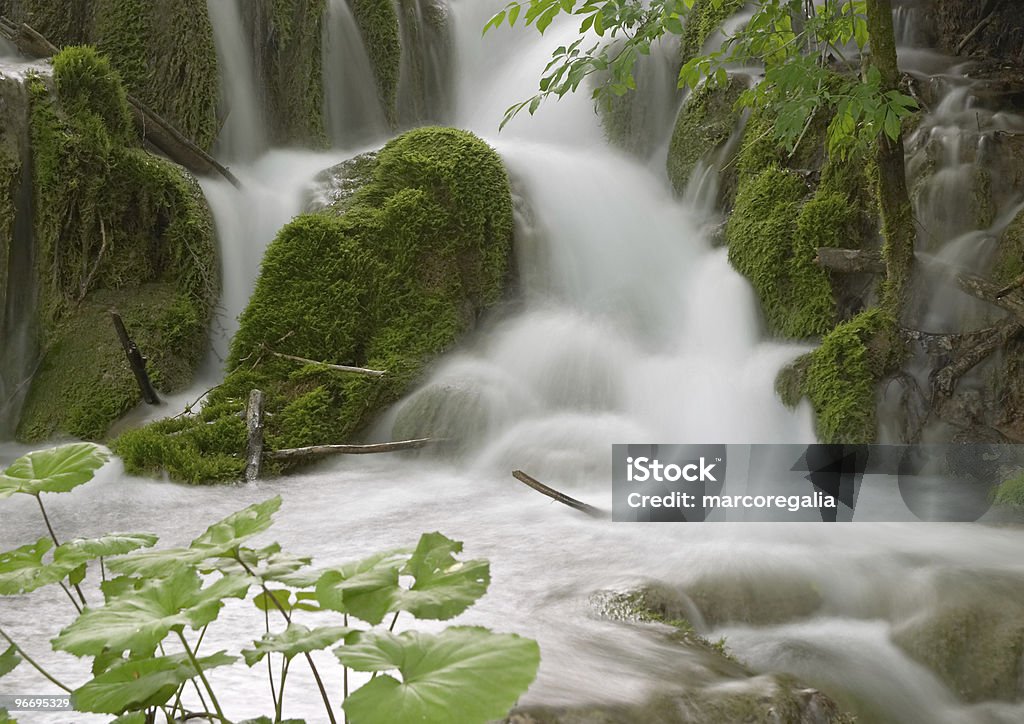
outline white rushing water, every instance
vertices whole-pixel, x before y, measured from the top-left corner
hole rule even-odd
[[[614,442],[811,442],[814,435],[809,410],[786,411],[772,392],[775,372],[804,349],[765,340],[754,293],[699,230],[707,210],[673,199],[663,174],[607,148],[590,102],[581,95],[546,105],[537,117],[516,119],[500,136],[495,130],[507,105],[531,94],[551,49],[575,30],[554,27],[544,38],[502,31],[481,41],[487,3],[457,2],[452,9],[458,60],[455,119],[490,141],[503,156],[522,204],[517,222],[517,261],[523,302],[495,317],[460,349],[436,363],[419,389],[385,415],[374,433],[386,439],[403,407],[443,389],[471,401],[472,424],[457,403],[438,414],[473,436],[471,448],[455,459],[395,456],[333,461],[297,476],[245,486],[194,488],[126,477],[115,461],[96,480],[68,495],[46,497],[55,528],[64,537],[133,530],[157,532],[166,546],[185,543],[222,515],[279,493],[285,500],[275,526],[261,538],[326,565],[413,542],[421,532],[436,530],[466,542],[466,556],[490,558],[493,582],[487,597],[456,621],[532,636],[542,644],[542,671],[522,703],[565,704],[641,701],[652,693],[679,691],[697,666],[655,626],[628,625],[597,619],[587,602],[591,593],[654,581],[681,588],[707,577],[734,581],[759,599],[782,588],[812,588],[822,599],[817,611],[758,626],[727,625],[703,631],[711,640],[726,635],[728,649],[758,672],[789,672],[856,707],[867,723],[948,724],[1022,721],[1024,707],[1008,704],[966,704],[892,642],[894,634],[954,596],[960,572],[1021,577],[1021,531],[964,525],[640,525],[593,520],[551,503],[509,478],[520,467],[597,506],[610,502],[610,448]],[[203,183],[216,217],[224,261],[225,289],[215,348],[220,355],[250,292],[262,251],[283,223],[300,209],[302,190],[315,173],[358,149],[350,148],[323,154],[274,151],[234,169],[245,185],[241,192],[215,180]],[[69,603],[43,592],[4,601],[0,617],[13,636],[70,683],[87,679],[79,661],[48,652],[47,637],[72,618]],[[238,719],[270,712],[262,670],[238,666],[211,675],[222,702]],[[264,620],[252,607],[231,604],[202,645],[206,653],[260,636]],[[38,509],[17,497],[3,502],[0,550],[40,537]],[[285,715],[325,721],[314,686],[304,666],[294,666]],[[50,689],[24,665],[3,681],[21,692],[44,693]],[[341,689],[339,668],[328,654],[319,656],[335,703]],[[51,715],[37,721],[89,723],[103,718]],[[355,84],[337,84],[339,109]],[[244,55],[225,64],[227,74],[243,66]],[[20,451],[0,447],[0,464]]]

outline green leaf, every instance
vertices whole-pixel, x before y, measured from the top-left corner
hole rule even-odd
[[[95,474],[109,459],[109,452],[100,446],[92,443],[76,443],[32,452],[15,460],[0,477],[0,500],[16,493],[35,495],[44,492],[66,492],[91,480]]]
[[[57,563],[44,563],[43,558],[53,545],[49,538],[40,538],[36,543],[23,546],[0,554],[0,595],[17,595],[30,592],[42,587],[62,580],[75,568],[79,565],[76,561]]]
[[[277,611],[282,610],[289,613],[294,607],[291,601],[292,592],[286,589],[274,590],[269,589],[254,597],[253,602],[256,607],[262,611]]]
[[[222,578],[207,588],[202,588],[202,582],[196,571],[183,569],[171,577],[148,582],[136,592],[126,592],[99,608],[86,608],[76,621],[64,629],[52,642],[54,648],[78,655],[99,655],[106,652],[130,651],[137,656],[149,656],[171,630],[181,630],[186,626],[198,629],[216,619],[223,604],[222,599],[229,597],[243,597],[251,582],[236,576]]]
[[[167,576],[183,568],[187,568],[209,559],[233,555],[246,538],[264,531],[272,525],[272,516],[281,506],[280,495],[247,507],[212,525],[187,548],[174,548],[136,553],[108,561],[107,566],[111,571],[150,578]]]
[[[63,559],[84,561],[104,557],[125,554],[138,549],[152,547],[158,540],[157,535],[142,533],[113,533],[98,538],[84,539],[76,539],[63,543],[55,550],[54,555],[55,560],[59,561]]]
[[[190,548],[210,548],[222,550],[231,550],[239,546],[244,540],[269,528],[272,523],[272,516],[280,508],[282,500],[280,495],[247,507],[210,526],[204,533],[193,541]]]
[[[290,659],[297,655],[327,648],[336,643],[354,630],[350,627],[340,626],[319,627],[311,630],[304,626],[292,623],[282,633],[266,634],[259,640],[254,642],[254,649],[242,649],[242,654],[248,666],[253,666],[269,654],[282,654],[285,658]]]
[[[71,693],[72,704],[77,711],[115,714],[119,714],[129,709],[139,709],[165,704],[176,692],[181,685],[199,674],[184,653],[170,656],[128,660],[96,677]],[[200,666],[204,671],[221,666],[232,664],[237,658],[222,652],[197,659]]]
[[[15,719],[11,718],[7,710],[1,707],[0,708],[0,724],[17,724],[17,721]]]
[[[72,586],[76,586],[82,583],[86,577],[87,569],[87,563],[83,563],[68,573],[68,581]]]
[[[389,675],[378,676],[348,696],[343,706],[350,720],[362,724],[391,724],[395,722],[416,722],[444,724],[475,724],[503,717],[535,678],[541,655],[535,641],[508,634],[495,634],[480,627],[453,627],[437,635],[406,632],[397,635],[383,632],[361,636],[358,642],[337,647],[334,651],[343,664],[359,671],[399,671],[401,681]]]
[[[145,712],[140,712],[138,711],[125,714],[116,718],[115,720],[112,720],[111,724],[146,724],[146,720],[147,720]]]
[[[18,655],[15,647],[12,645],[2,654],[0,654],[0,677],[2,677],[11,671],[20,663],[21,659]]]
[[[446,620],[460,614],[485,594],[490,583],[489,564],[486,560],[457,561],[454,554],[462,552],[463,544],[448,538],[437,532],[422,535],[415,551],[400,573],[413,576],[415,581],[409,589],[399,593],[399,607],[418,618]]]
[[[323,608],[350,614],[373,625],[380,623],[388,612],[393,611],[400,590],[398,584],[399,569],[404,556],[395,550],[381,553],[325,571],[316,585],[316,598]]]

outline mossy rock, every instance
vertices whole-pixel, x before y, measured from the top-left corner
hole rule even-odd
[[[0,4],[0,11],[16,22],[26,22],[58,47],[85,44],[93,45],[107,56],[129,92],[206,150],[211,146],[218,131],[217,110],[219,87],[217,60],[206,0],[16,0]]]
[[[822,596],[813,583],[803,578],[771,570],[723,574],[706,574],[684,587],[684,591],[697,607],[707,624],[712,627],[727,623],[744,623],[754,625],[771,625],[806,618],[815,614],[823,604]]]
[[[1024,693],[1021,682],[1024,675],[1024,583],[1018,578],[995,572],[957,569],[940,572],[932,582],[934,593],[926,598],[928,605],[926,609],[909,615],[895,626],[892,636],[894,642],[914,659],[928,667],[955,693],[965,701],[976,702],[996,699],[1018,701]]]
[[[352,0],[352,11],[361,34],[373,70],[379,97],[384,108],[387,120],[393,125],[397,124],[397,97],[402,53],[401,36],[399,21],[394,2],[390,0]]]
[[[118,306],[125,315],[129,330],[154,364],[155,382],[162,391],[172,391],[187,383],[205,348],[207,324],[220,289],[212,217],[196,181],[180,168],[137,147],[119,77],[104,57],[87,47],[68,47],[55,57],[52,87],[42,77],[29,81],[34,187],[34,226],[39,317],[44,357],[22,413],[17,437],[34,443],[58,434],[101,439],[112,422],[141,399],[137,388],[123,384],[120,346],[101,332],[113,329],[101,309]],[[109,345],[112,350],[85,350],[83,340]],[[161,307],[143,298],[150,293]]]
[[[825,336],[820,347],[785,368],[776,379],[776,388],[787,405],[794,406],[803,396],[809,399],[815,411],[818,440],[824,443],[869,444],[877,439],[876,388],[885,375],[898,368],[902,360],[903,348],[898,339],[895,320],[878,308],[861,313],[852,319],[837,326]]]
[[[372,161],[372,179],[337,207],[299,217],[283,228],[267,250],[257,284],[232,345],[225,382],[211,394],[202,414],[189,419],[188,429],[242,414],[251,388],[266,393],[266,445],[269,450],[349,441],[381,410],[406,393],[428,363],[450,347],[503,292],[511,249],[513,205],[507,176],[498,154],[472,134],[454,129],[428,127],[411,131],[389,142]],[[188,436],[176,429],[174,438],[158,442],[168,431],[159,424],[125,434],[114,443],[130,472],[166,470],[178,479],[226,480],[239,471],[220,464],[227,459],[240,460],[244,445],[233,435],[196,443],[198,456],[217,461],[208,471],[182,470],[174,440]],[[275,352],[315,361],[386,370],[381,378],[357,376],[276,356]]]
[[[747,86],[746,77],[731,76],[726,86],[704,85],[694,91],[681,108],[672,134],[667,161],[668,177],[678,195],[686,189],[694,169],[702,159],[711,160],[714,154],[728,142],[740,122],[741,114],[737,107],[737,102]],[[714,159],[720,178],[719,206],[724,209],[731,207],[738,181],[738,172],[735,162],[735,153],[728,157]]]
[[[996,505],[1014,508],[1024,511],[1024,473],[1021,473],[1006,480],[999,485],[995,492],[993,500]]]
[[[1024,275],[1024,210],[1018,214],[1007,228],[1000,239],[995,262],[991,277],[996,283],[1007,284]]]
[[[739,11],[745,5],[745,0],[697,0],[685,18],[680,50],[681,60],[684,64],[693,58],[699,55],[704,45],[714,32],[718,30],[729,17]]]
[[[483,440],[492,427],[489,411],[481,390],[470,383],[453,383],[432,384],[417,391],[401,404],[396,413],[395,421],[392,427],[392,438],[397,439],[408,439],[431,438],[448,441],[444,447],[445,452],[453,454],[468,449]]]

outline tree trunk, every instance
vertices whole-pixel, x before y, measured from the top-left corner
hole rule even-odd
[[[883,252],[887,276],[883,290],[882,305],[899,320],[907,298],[913,265],[916,234],[912,208],[907,187],[903,141],[901,137],[894,141],[883,133],[879,135],[877,160],[879,169],[878,178],[878,197],[885,241]],[[887,92],[898,88],[900,76],[897,63],[891,0],[867,0],[867,19],[871,50],[871,62],[881,75],[881,91]]]

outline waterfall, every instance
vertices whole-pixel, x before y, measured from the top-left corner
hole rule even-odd
[[[254,71],[254,54],[247,38],[240,4],[243,0],[207,0],[221,74],[221,93],[224,121],[216,146],[218,155],[227,160],[251,160],[267,149],[268,138]]]
[[[348,148],[385,137],[387,131],[387,123],[379,100],[372,70],[360,33],[347,0],[329,0],[323,24],[323,68],[325,117],[329,136],[334,146]]]
[[[451,62],[449,22],[449,9],[444,0],[398,0],[397,7],[402,46],[399,80],[397,92],[397,109],[399,125],[405,127],[427,123],[443,123],[449,118],[451,109]]]

